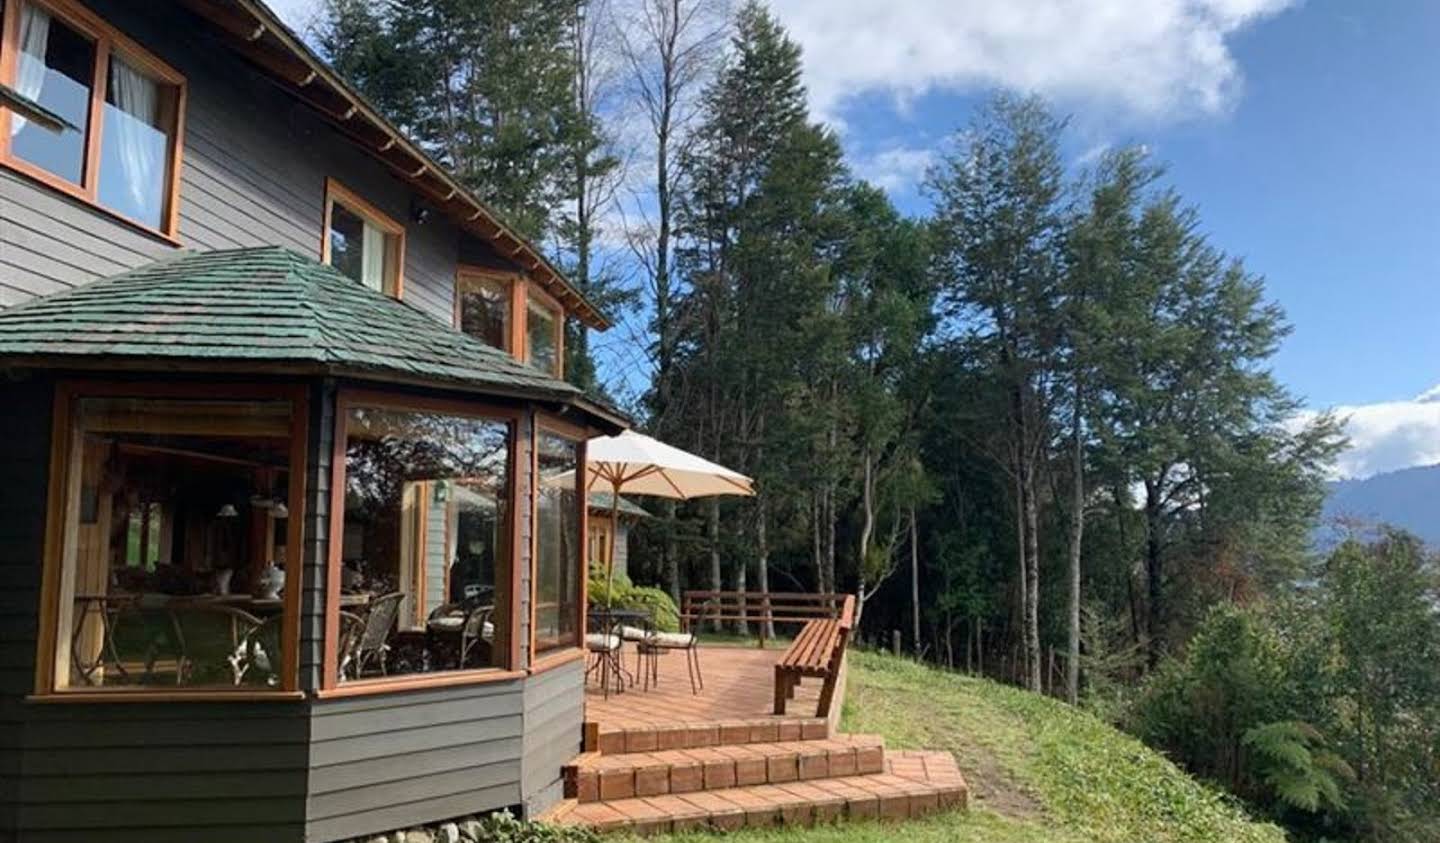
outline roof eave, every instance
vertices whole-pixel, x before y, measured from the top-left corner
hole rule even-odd
[[[507,225],[486,204],[394,126],[324,62],[265,5],[254,0],[182,0],[191,11],[214,24],[242,44],[236,51],[286,87],[295,89],[290,92],[336,125],[339,129],[427,196],[468,230],[493,243],[504,257],[519,264],[589,327],[604,331],[613,323],[536,248]],[[281,67],[274,64],[276,58],[266,44],[278,44],[297,66]],[[326,104],[302,92],[327,89],[334,102]],[[362,123],[381,136],[364,138],[357,127]],[[246,20],[225,10],[238,7],[250,19]],[[396,159],[396,151],[409,160],[405,164]]]

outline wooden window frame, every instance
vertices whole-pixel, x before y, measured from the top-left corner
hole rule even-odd
[[[524,327],[522,332],[523,340],[521,362],[531,366],[529,338],[529,309],[532,302],[536,302],[553,314],[555,324],[556,369],[545,373],[562,380],[565,372],[565,333],[566,311],[556,299],[537,285],[528,283],[524,287]]]
[[[19,0],[42,8],[95,43],[95,59],[80,185],[74,184],[30,162],[16,157],[11,150],[11,124],[14,114],[9,108],[0,108],[0,165],[71,197],[108,216],[173,245],[181,245],[178,235],[187,88],[184,76],[75,0]],[[168,154],[167,189],[162,227],[157,228],[100,204],[98,193],[105,102],[110,56],[116,52],[128,62],[176,90],[175,115]],[[13,85],[18,66],[20,16],[16,0],[6,5],[0,36],[0,84]]]
[[[132,382],[64,380],[56,382],[53,403],[38,642],[34,693],[29,699],[39,701],[167,701],[289,699],[299,698],[299,659],[300,599],[303,591],[305,498],[309,407],[309,389],[303,384],[235,384],[211,382]],[[133,687],[62,689],[56,688],[56,652],[64,559],[71,502],[70,489],[80,428],[76,424],[76,412],[81,398],[119,398],[195,400],[288,400],[291,404],[287,536],[286,577],[281,638],[286,668],[277,689],[198,687],[192,690]]]
[[[382,293],[399,300],[404,298],[404,276],[406,241],[406,227],[333,177],[327,177],[325,181],[324,201],[320,250],[320,262],[330,266],[331,260],[331,235],[333,206],[338,203],[351,213],[379,229],[388,236],[396,238],[396,245],[384,271],[394,280],[382,282]],[[384,289],[388,285],[394,289]]]
[[[317,698],[360,696],[511,680],[525,676],[518,650],[520,628],[518,590],[520,567],[520,463],[517,453],[523,413],[517,409],[481,402],[359,388],[342,388],[336,395],[332,456],[329,536],[324,611],[324,633],[322,679]],[[509,424],[510,520],[507,529],[510,539],[510,564],[505,568],[509,583],[496,582],[496,594],[510,594],[511,604],[507,611],[504,646],[496,647],[496,654],[502,654],[503,664],[495,667],[359,679],[340,684],[338,666],[339,611],[343,542],[348,423],[350,411],[359,406],[393,411],[443,413],[502,422]]]
[[[588,562],[587,556],[589,521],[588,491],[585,487],[585,479],[588,475],[587,442],[591,434],[586,429],[549,416],[537,414],[532,428],[531,447],[531,492],[530,501],[531,531],[530,554],[530,625],[529,650],[532,667],[538,668],[559,657],[583,649],[588,619]],[[539,559],[538,505],[539,501],[539,437],[542,432],[556,435],[574,442],[577,447],[577,505],[579,509],[578,532],[580,563],[576,635],[576,639],[572,648],[559,644],[540,656],[537,649],[537,607],[535,598]]]
[[[503,285],[507,308],[504,345],[499,349],[518,358],[517,338],[523,336],[522,331],[515,330],[517,321],[515,307],[515,288],[523,284],[523,280],[513,273],[476,266],[462,264],[457,269],[454,285],[453,308],[453,328],[463,333],[462,322],[462,298],[469,285],[476,283],[493,283]]]

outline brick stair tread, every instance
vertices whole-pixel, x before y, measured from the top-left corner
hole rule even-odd
[[[777,718],[772,717],[717,721],[676,722],[667,725],[637,724],[629,727],[613,724],[586,723],[587,750],[609,755],[767,742],[823,739],[829,736],[829,725],[824,718]]]
[[[564,769],[565,795],[586,803],[625,798],[659,796],[747,785],[772,784],[882,772],[884,768],[884,740],[876,735],[839,735],[830,739],[751,744],[613,755],[589,753],[579,757]]]
[[[744,786],[679,794],[584,803],[568,798],[540,818],[554,824],[587,826],[600,831],[622,831],[645,834],[704,829],[732,830],[744,827],[803,826],[849,818],[902,820],[966,805],[968,790],[949,753],[902,753],[890,772],[786,783]]]

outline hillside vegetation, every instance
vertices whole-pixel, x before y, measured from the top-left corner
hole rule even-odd
[[[1286,835],[1275,826],[1255,822],[1225,797],[1189,777],[1157,753],[1092,716],[1045,697],[984,680],[947,673],[883,654],[856,652],[852,655],[844,723],[845,731],[882,734],[890,747],[946,749],[955,753],[971,787],[971,810],[906,824],[903,837],[912,843],[959,840],[980,843],[1115,841],[1223,841],[1281,843]],[[897,839],[895,825],[854,823],[813,829],[738,833],[728,839],[743,843],[771,841],[790,843],[849,843]],[[701,837],[673,836],[672,841]]]

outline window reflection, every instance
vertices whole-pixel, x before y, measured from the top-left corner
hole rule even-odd
[[[59,115],[77,128],[65,128],[58,134],[16,115],[11,118],[11,142],[14,155],[74,184],[82,181],[91,92],[95,67],[95,43],[33,3],[20,3],[17,7],[21,17],[15,86],[17,91]]]
[[[459,301],[458,305],[460,328],[463,333],[497,348],[504,349],[508,344],[509,285],[505,282],[497,279],[474,277],[459,278]]]
[[[56,672],[59,687],[280,685],[282,675],[281,636],[288,508],[290,405],[282,401],[193,401],[91,397],[80,402],[76,453],[78,479],[68,505],[61,616]]]
[[[579,603],[579,587],[582,574],[579,498],[577,494],[579,444],[553,433],[542,432],[538,438],[537,459],[539,474],[535,521],[537,557],[535,568],[534,598],[536,653],[567,646],[574,646],[578,641]]]
[[[506,607],[502,597],[510,545],[510,424],[501,421],[431,412],[356,406],[347,417],[339,671],[341,679],[501,666]]]
[[[559,358],[559,320],[557,312],[544,303],[533,298],[528,302],[527,315],[528,361],[532,366],[546,372],[559,376],[561,372]]]

